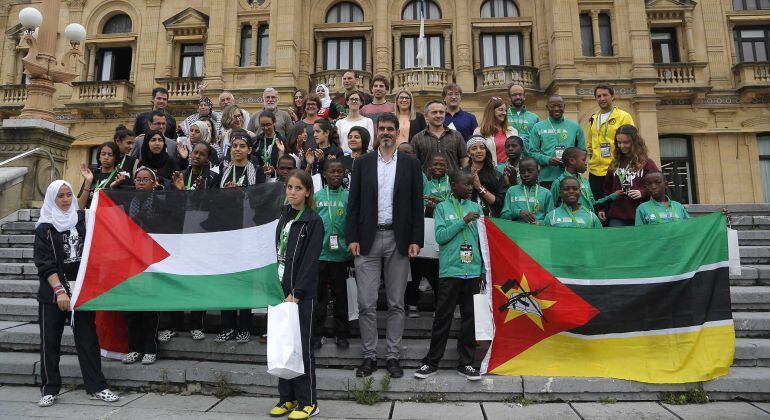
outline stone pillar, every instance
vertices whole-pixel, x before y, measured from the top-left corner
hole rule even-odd
[[[451,69],[452,65],[450,57],[451,57],[452,44],[451,39],[452,33],[451,29],[445,29],[443,32],[443,37],[444,47],[443,45],[444,53],[443,62],[439,64],[443,68],[447,68]]]
[[[147,0],[146,6],[140,9],[144,11],[140,36],[138,37],[139,47],[138,67],[134,103],[149,103],[151,92],[155,84],[155,78],[158,65],[158,44],[159,28],[161,28],[160,17],[160,10],[161,0]],[[164,72],[165,76],[170,76],[170,69]],[[166,56],[170,57],[172,51]]]
[[[205,80],[208,85],[208,89],[212,91],[218,91],[223,89],[224,85],[222,75],[222,71],[224,66],[225,34],[226,28],[232,28],[232,25],[227,25],[229,15],[234,17],[235,13],[230,11],[233,7],[238,8],[238,2],[227,1],[225,2],[211,2],[215,6],[210,8],[210,15],[208,28],[206,30],[206,34],[204,58],[204,66]]]
[[[523,44],[524,66],[532,66],[531,40],[531,28],[525,28],[523,31]]]
[[[480,68],[478,56],[478,32],[472,28],[470,20],[470,14],[467,9],[470,2],[461,2],[454,2],[455,11],[454,18],[456,19],[451,35],[454,39],[455,51],[455,62],[451,63],[455,70],[455,82],[466,92],[470,92],[474,91],[475,82],[474,69]],[[445,53],[447,57],[451,57],[451,49],[447,49]]]
[[[96,44],[88,44],[87,48],[89,57],[88,56],[87,75],[86,81],[94,81],[95,79],[94,75],[95,69],[96,48]]]
[[[653,96],[648,97],[637,97],[631,100],[632,104],[636,110],[636,114],[634,118],[636,125],[639,129],[641,135],[645,140],[648,150],[649,158],[653,160],[660,168],[660,152],[659,137],[657,115],[657,98]]]
[[[576,45],[575,38],[581,32],[573,26],[577,22],[579,27],[579,10],[576,2],[572,0],[553,0],[549,6],[546,2],[545,10],[546,16],[551,18],[551,29],[550,38],[549,59],[553,82],[562,85],[556,89],[561,95],[574,95],[574,88],[577,84],[579,77],[575,64]]]
[[[481,48],[480,39],[480,30],[474,29],[472,34],[473,46],[474,46],[473,51],[473,68],[478,69],[482,68],[481,67],[480,52]]]
[[[613,11],[606,12],[610,20],[610,24],[612,40],[612,52],[614,56],[620,55],[620,45],[618,33],[618,27],[619,23],[617,19],[615,19],[616,15]]]
[[[618,1],[615,7],[624,8],[628,13],[628,26],[629,24],[628,36],[630,40],[630,48],[632,56],[632,69],[631,73],[633,80],[638,81],[643,79],[651,84],[651,89],[657,81],[657,73],[653,65],[653,61],[651,48],[650,33],[647,24],[647,15],[644,2],[639,2],[635,0]],[[654,91],[646,92],[642,92],[638,90],[637,94],[654,94]]]
[[[258,38],[259,26],[259,22],[255,20],[250,22],[252,30],[251,35],[252,35],[251,40],[250,63],[252,67],[257,65]]]
[[[276,14],[276,28],[270,27],[270,36],[275,38],[276,53],[271,61],[275,67],[276,71],[273,77],[273,87],[284,92],[291,91],[296,84],[295,73],[299,67],[300,58],[298,52],[299,45],[295,40],[295,34],[296,26],[302,22],[302,0],[281,0],[279,6],[277,1],[271,4],[272,12]],[[238,2],[232,2],[235,8]],[[276,9],[280,7],[280,14]]]
[[[693,16],[691,10],[686,10],[684,13],[684,25],[686,38],[687,50],[687,54],[688,62],[692,63],[696,61],[695,49],[695,45],[693,31]]]
[[[174,39],[173,32],[166,32],[166,43],[167,49],[166,54],[165,77],[173,77],[174,59]]]
[[[374,74],[372,73],[373,65],[372,67],[373,55],[374,57],[373,51],[376,47],[372,43],[372,35],[371,30],[365,34],[365,45],[368,47],[365,47],[366,55],[365,60],[364,71]]]
[[[382,74],[389,78],[391,74],[391,61],[390,57],[391,45],[391,32],[388,3],[387,1],[374,1],[375,8],[374,13],[377,18],[373,19],[374,23],[373,33],[374,37],[374,44],[370,50],[376,52],[374,58],[374,70],[373,74]],[[371,42],[371,39],[366,42]]]
[[[592,24],[593,38],[594,56],[598,57],[602,55],[600,34],[598,17],[599,15],[599,10],[591,10],[590,13]]]
[[[400,45],[401,37],[401,32],[397,31],[393,32],[394,52],[394,71],[401,69],[401,43]]]
[[[19,60],[18,54],[16,50],[16,45],[18,45],[19,40],[14,37],[7,37],[5,40],[6,51],[5,56],[5,61],[8,63],[7,66],[8,71],[6,77],[6,84],[17,84],[17,64]]]
[[[316,72],[321,72],[323,69],[323,58],[324,60],[323,51],[323,45],[324,39],[321,37],[316,37]]]

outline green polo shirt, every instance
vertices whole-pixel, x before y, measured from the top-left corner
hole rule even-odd
[[[556,156],[557,149],[563,151],[570,147],[578,147],[583,150],[586,150],[586,144],[584,134],[577,122],[566,118],[556,121],[550,117],[535,124],[530,133],[530,154],[538,163],[541,167],[540,176],[539,181],[546,182],[552,181],[561,175],[563,171],[562,167],[549,165],[549,160]]]
[[[316,209],[324,224],[324,235],[322,251],[319,260],[323,261],[342,262],[349,261],[352,257],[348,250],[347,244],[345,238],[346,211],[348,202],[348,191],[341,187],[336,190],[332,190],[327,187],[315,193]],[[334,250],[330,250],[330,236],[336,235],[338,240],[338,249]]]
[[[549,226],[573,228],[602,228],[602,224],[596,215],[592,212],[582,207],[582,205],[574,214],[565,204],[554,209],[547,214],[544,220],[544,224]]]
[[[689,214],[681,203],[675,201],[669,200],[667,205],[650,198],[650,200],[638,206],[636,210],[635,226],[650,224],[663,224],[675,222],[689,218]]]

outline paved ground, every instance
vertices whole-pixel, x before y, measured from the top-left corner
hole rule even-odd
[[[770,419],[770,403],[719,402],[702,405],[670,406],[652,402],[584,403],[551,403],[522,406],[514,404],[485,402],[481,403],[444,403],[386,402],[371,406],[360,405],[349,401],[321,401],[319,418],[350,419],[442,419],[459,418],[463,420],[534,419],[694,419],[698,420],[715,419]],[[39,395],[38,387],[0,386],[0,419],[17,419],[38,417],[81,420],[94,419],[188,420],[193,419],[256,419],[270,418],[266,414],[275,402],[272,398],[237,396],[220,399],[213,396],[195,395],[190,396],[124,392],[119,403],[109,404],[89,400],[83,390],[66,391],[59,396],[57,404],[49,408],[40,408],[35,405]]]

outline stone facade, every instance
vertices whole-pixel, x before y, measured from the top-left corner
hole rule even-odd
[[[70,86],[58,85],[56,118],[76,139],[70,151],[64,177],[79,184],[78,164],[86,160],[89,148],[111,138],[116,124],[131,125],[135,115],[150,108],[150,92],[154,86],[166,86],[171,92],[169,111],[181,117],[194,111],[197,83],[206,80],[210,97],[230,89],[243,107],[253,112],[261,106],[261,91],[270,85],[279,90],[281,105],[289,106],[294,86],[306,88],[325,81],[334,93],[341,89],[341,70],[328,70],[329,39],[343,51],[343,40],[357,39],[363,47],[348,58],[360,61],[359,81],[366,87],[373,74],[382,73],[391,78],[394,88],[405,86],[419,92],[418,105],[440,95],[442,84],[455,80],[464,90],[463,107],[479,116],[489,96],[507,97],[505,87],[511,80],[521,81],[528,89],[527,108],[545,117],[545,96],[559,92],[567,102],[567,116],[578,120],[584,128],[597,107],[592,95],[595,83],[606,81],[617,87],[617,105],[632,114],[656,161],[675,146],[661,149],[660,142],[673,137],[682,138],[684,156],[663,156],[665,162],[690,178],[676,177],[673,182],[686,186],[691,203],[766,202],[762,177],[757,137],[770,131],[770,63],[745,61],[732,38],[735,30],[750,28],[769,31],[770,10],[736,11],[732,0],[527,0],[492,2],[481,0],[432,0],[427,7],[440,12],[426,21],[426,35],[439,39],[429,45],[442,51],[426,71],[406,69],[406,46],[419,32],[419,20],[406,19],[409,0],[352,0],[342,7],[339,0],[104,0],[68,0],[63,3],[60,32],[68,22],[83,23],[88,32],[81,78]],[[0,25],[6,31],[0,42],[0,117],[16,116],[25,99],[21,65],[22,50],[16,50],[20,28],[17,21],[18,11],[35,1],[9,0],[0,5]],[[493,39],[519,41],[515,66],[490,65],[491,50],[483,45]],[[184,45],[203,45],[203,77],[182,77]],[[677,59],[668,64],[656,64],[653,35],[668,32],[676,40],[670,48]],[[117,55],[125,81],[100,81],[107,49]],[[128,31],[105,34],[105,24],[118,14],[127,14],[132,24]],[[241,47],[246,25],[253,28],[243,60]],[[492,3],[515,6],[515,11],[496,9]],[[335,23],[339,18],[353,17],[354,23]],[[64,37],[59,37],[59,52],[66,50]]]

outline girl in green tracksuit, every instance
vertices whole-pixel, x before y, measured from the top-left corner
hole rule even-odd
[[[534,158],[528,157],[522,159],[519,163],[519,170],[522,182],[521,185],[515,185],[509,188],[506,195],[503,209],[501,213],[501,218],[524,222],[534,224],[542,224],[545,215],[553,209],[552,193],[538,184],[539,168],[537,163]]]
[[[590,210],[585,208],[581,205],[579,200],[581,187],[580,183],[575,177],[567,177],[562,179],[559,186],[562,205],[556,208],[547,214],[544,220],[544,224],[549,226],[579,228],[601,228],[602,225],[597,215]]]

